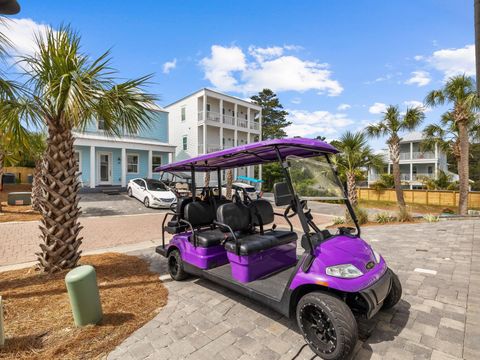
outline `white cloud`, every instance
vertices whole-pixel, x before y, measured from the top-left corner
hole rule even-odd
[[[425,86],[431,82],[431,78],[429,73],[430,72],[418,70],[420,71],[414,71],[411,73],[411,77],[407,80],[406,79],[405,84],[412,85],[416,85],[420,87]]]
[[[380,114],[386,111],[387,108],[387,104],[383,103],[376,102],[371,106],[369,108],[369,112],[373,114]]]
[[[347,110],[351,108],[351,105],[344,103],[342,104],[340,104],[337,108],[338,111],[343,111]]]
[[[270,88],[276,92],[287,91],[295,91],[302,92],[315,89],[320,95],[326,93],[330,96],[337,96],[344,90],[339,82],[331,78],[331,72],[326,64],[315,61],[303,60],[295,56],[285,54],[292,46],[262,48],[250,46],[248,50],[249,58],[238,46],[225,47],[218,45],[213,45],[211,49],[211,55],[202,59],[200,63],[204,70],[206,79],[210,81],[214,87],[221,91],[232,91],[242,93],[255,93],[264,88]]]
[[[473,45],[466,45],[465,47],[456,49],[444,49],[435,51],[427,61],[436,69],[444,73],[447,78],[452,76],[465,73],[466,75],[471,76],[475,74],[475,46]]]
[[[410,108],[417,107],[421,108],[424,112],[428,112],[431,111],[431,108],[425,107],[423,103],[423,102],[416,100],[410,100],[408,101],[404,101],[403,104],[408,107]]]
[[[37,48],[35,40],[35,36],[43,36],[50,27],[47,25],[38,23],[31,19],[27,18],[22,18],[20,19],[10,19],[0,22],[0,31],[9,39],[13,46],[11,50],[13,56],[22,56],[34,54]]]
[[[418,55],[414,56],[414,59],[417,61],[423,60],[424,58],[425,57],[421,55]]]
[[[339,130],[353,124],[353,121],[346,116],[348,115],[337,113],[332,113],[320,110],[311,112],[307,110],[286,110],[289,112],[288,119],[293,124],[286,128],[287,133],[289,137],[297,136],[306,137],[311,137],[319,135],[330,137],[338,133]]]
[[[291,103],[295,104],[299,104],[301,103],[301,99],[297,97],[295,99],[294,97],[291,101]]]
[[[175,57],[172,61],[168,61],[163,64],[163,73],[167,74],[171,72],[170,71],[176,68],[177,60]]]

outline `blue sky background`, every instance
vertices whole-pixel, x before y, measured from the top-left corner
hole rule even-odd
[[[150,90],[160,96],[160,104],[165,105],[202,87],[215,88],[243,98],[264,87],[270,87],[277,91],[295,126],[289,129],[289,134],[309,136],[324,135],[331,140],[347,129],[356,130],[380,118],[384,104],[397,104],[403,107],[422,101],[429,90],[440,87],[446,76],[462,72],[473,75],[473,0],[446,0],[386,1],[382,0],[346,1],[157,1],[45,1],[20,0],[22,12],[14,17],[17,21],[7,30],[19,53],[31,51],[29,33],[40,30],[47,24],[56,27],[63,23],[69,23],[82,34],[84,51],[95,56],[112,47],[113,62],[121,77],[134,77],[155,72],[154,81]],[[427,123],[437,120],[443,109],[427,112]],[[383,141],[373,141],[375,148],[382,148]],[[168,70],[163,68],[167,62],[173,63]]]

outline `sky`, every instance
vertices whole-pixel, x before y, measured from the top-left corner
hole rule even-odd
[[[289,136],[338,138],[345,130],[357,131],[380,120],[387,104],[398,105],[403,111],[408,106],[421,106],[427,91],[440,88],[447,77],[461,73],[474,76],[473,0],[380,0],[216,1],[89,1],[19,0],[22,9],[3,30],[14,44],[13,54],[29,54],[34,50],[33,33],[42,33],[48,25],[56,28],[67,23],[81,34],[83,51],[95,58],[110,48],[114,67],[122,80],[154,73],[149,91],[159,96],[159,105],[164,106],[203,87],[207,87],[246,99],[264,88],[270,88],[278,94],[292,124],[287,130]],[[445,108],[427,109],[424,125],[438,120]],[[370,142],[375,149],[385,148],[384,139]]]

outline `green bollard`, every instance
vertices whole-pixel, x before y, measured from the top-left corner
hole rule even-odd
[[[75,324],[77,326],[84,326],[90,324],[97,324],[102,318],[102,311],[99,293],[96,278],[96,272],[93,266],[89,265],[84,265],[76,268],[67,273],[65,280],[69,297]]]

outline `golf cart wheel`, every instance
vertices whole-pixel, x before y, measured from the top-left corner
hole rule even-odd
[[[312,292],[302,297],[297,305],[297,322],[304,338],[312,350],[321,358],[330,360],[337,359],[345,359],[353,350],[358,338],[358,334],[357,323],[349,307],[342,301],[336,297],[323,292]]]
[[[127,191],[127,194],[129,197],[133,197],[132,191],[133,190],[129,187]]]
[[[150,207],[150,204],[148,196],[147,198],[146,196],[143,202],[145,207],[148,208]]]
[[[183,262],[181,258],[180,254],[178,250],[174,250],[169,254],[168,259],[168,270],[170,275],[173,280],[180,281],[186,279],[189,275],[184,271],[183,266]]]
[[[402,286],[400,281],[398,277],[393,271],[389,269],[388,271],[390,272],[392,280],[392,285],[389,293],[385,299],[383,304],[382,309],[389,309],[396,305],[400,300],[402,295]]]

